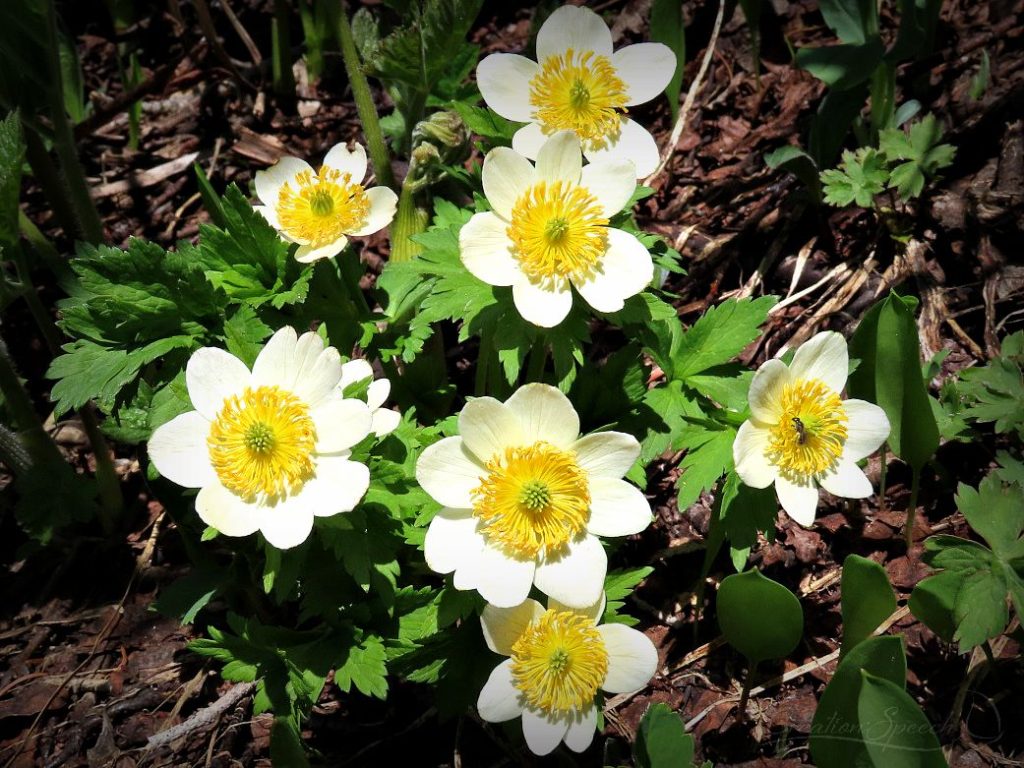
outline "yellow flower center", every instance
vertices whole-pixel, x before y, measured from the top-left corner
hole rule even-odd
[[[600,634],[591,619],[570,611],[559,612],[548,610],[522,634],[512,647],[512,681],[529,706],[550,713],[579,711],[591,704],[600,685],[604,682],[608,668],[608,654]]]
[[[834,465],[841,455],[848,433],[847,426],[848,418],[839,395],[818,379],[805,380],[801,379],[784,386],[781,397],[782,411],[779,421],[772,429],[768,452],[769,459],[778,466],[783,475],[796,480],[806,479],[821,473]]]
[[[341,236],[358,230],[365,224],[370,208],[369,198],[361,184],[352,183],[350,174],[324,166],[317,174],[307,171],[297,174],[293,180],[295,185],[294,190],[291,182],[286,182],[280,189],[276,210],[278,220],[284,233],[297,242],[314,247],[321,247],[337,241]]]
[[[589,516],[590,498],[587,475],[576,463],[574,453],[560,450],[545,442],[537,442],[531,446],[510,448],[487,463],[488,475],[473,492],[474,512],[485,524],[483,531],[490,540],[514,556],[534,558],[541,554],[557,552],[584,529]]]
[[[253,390],[248,387],[242,395],[228,398],[211,427],[207,442],[212,464],[222,484],[233,492],[247,498],[262,494],[277,496],[301,484],[311,476],[314,468],[312,455],[316,442],[316,431],[307,406],[293,394],[274,387],[264,387]]]
[[[510,224],[506,231],[514,246],[514,252],[525,274],[534,281],[546,281],[574,276],[582,279],[591,272],[607,249],[607,218],[603,217],[601,208],[596,199],[586,188],[560,181],[549,184],[543,181],[529,188],[514,204]]]
[[[592,147],[603,147],[609,138],[617,138],[620,132],[627,95],[627,86],[618,76],[608,57],[589,51],[578,53],[570,49],[563,54],[546,58],[539,71],[530,81],[530,104],[536,108],[533,114],[544,133],[549,135],[561,130],[572,130]]]

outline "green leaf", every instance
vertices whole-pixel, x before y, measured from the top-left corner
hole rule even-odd
[[[773,488],[755,489],[742,483],[734,471],[730,471],[720,494],[721,510],[720,514],[725,537],[729,541],[733,565],[739,573],[743,571],[750,551],[757,543],[759,533],[764,533],[769,542],[774,540],[774,528],[778,515],[778,502]]]
[[[821,101],[812,122],[808,140],[808,151],[818,168],[828,168],[833,166],[847,136],[852,122],[858,118],[868,96],[869,85],[867,81],[847,90],[829,90]]]
[[[843,160],[839,168],[824,171],[821,175],[825,202],[840,207],[848,205],[853,202],[862,207],[869,208],[873,207],[875,196],[884,191],[889,175],[884,163],[884,157],[872,148],[861,148],[854,153],[846,150],[843,154]]]
[[[871,764],[888,768],[945,768],[947,764],[931,725],[914,700],[907,694],[902,685],[862,670],[862,682],[857,701],[857,713],[864,745]]]
[[[98,513],[95,501],[96,495],[96,484],[93,478],[79,474],[66,462],[54,460],[33,465],[16,477],[15,484],[18,500],[14,508],[14,514],[19,524],[26,533],[41,544],[48,544],[59,531],[73,523],[94,520]]]
[[[677,505],[680,510],[686,509],[696,501],[702,492],[713,487],[720,477],[732,468],[733,462],[732,448],[736,433],[732,428],[710,429],[695,426],[683,432],[675,447],[688,451],[679,465],[681,474],[677,484],[678,492]]]
[[[880,38],[874,36],[861,44],[831,45],[797,50],[796,59],[797,66],[808,71],[836,92],[850,90],[867,82],[882,60],[885,50]]]
[[[489,108],[471,105],[464,102],[454,101],[450,105],[460,116],[468,129],[473,133],[485,139],[493,145],[509,145],[514,134],[520,126],[502,117]]]
[[[0,123],[0,246],[10,247],[17,244],[19,237],[18,217],[24,146],[21,130],[20,113],[16,110],[9,113]]]
[[[962,575],[954,571],[944,571],[921,581],[914,587],[908,603],[912,614],[945,641],[953,642],[957,629],[957,623],[953,614],[954,605],[962,583]]]
[[[386,676],[387,672],[387,655],[381,639],[375,636],[367,636],[360,644],[350,648],[344,662],[335,672],[335,681],[341,690],[348,692],[353,684],[362,694],[385,700],[387,696],[388,688]]]
[[[972,100],[977,101],[981,100],[989,86],[990,76],[990,58],[987,51],[983,49],[978,71],[972,78],[970,83],[969,94]]]
[[[200,567],[192,570],[187,574],[161,590],[159,597],[154,602],[151,608],[164,615],[176,618],[184,625],[192,624],[198,614],[213,598],[228,578],[228,573],[220,568]]]
[[[639,724],[633,750],[637,768],[678,768],[692,765],[695,746],[693,737],[686,733],[682,718],[666,704],[658,702],[650,706],[644,714]]]
[[[754,665],[763,660],[785,657],[797,647],[803,633],[803,614],[801,605],[795,595],[782,585],[764,576],[757,570],[727,576],[719,587],[716,605],[718,621],[726,640]]]
[[[738,354],[759,335],[759,327],[766,320],[769,309],[778,301],[777,297],[767,296],[754,299],[729,299],[717,306],[711,307],[688,329],[679,336],[671,352],[671,372],[667,371],[673,378],[683,379],[729,361]]]
[[[820,9],[827,24],[844,43],[853,44],[864,43],[870,36],[878,34],[878,19],[877,6],[874,0],[820,0]]]
[[[805,185],[815,202],[820,202],[822,195],[818,166],[810,155],[798,146],[786,145],[775,150],[765,155],[765,162],[770,168],[783,170],[793,174]]]
[[[225,216],[220,198],[214,190],[204,170],[198,163],[194,163],[193,168],[203,205],[214,225],[221,228],[227,227],[227,220]]]
[[[239,305],[224,322],[223,333],[227,351],[239,358],[251,369],[264,343],[274,331],[256,315],[256,311],[250,305]]]
[[[308,768],[309,764],[298,728],[291,718],[280,716],[276,716],[273,721],[270,734],[270,756],[272,764],[284,768]]]
[[[906,675],[906,660],[901,638],[897,636],[871,637],[852,648],[839,664],[832,678],[821,697],[812,722],[810,740],[810,749],[813,763],[821,768],[865,768],[876,764],[871,763],[865,745],[858,710],[858,703],[863,680],[861,669],[898,686],[903,686]]]
[[[1018,485],[1003,485],[993,472],[982,480],[977,491],[963,483],[959,484],[955,501],[971,528],[983,537],[995,555],[1006,562],[1022,553],[1019,540],[1024,529],[1024,490]]]
[[[686,55],[685,34],[682,9],[682,4],[674,0],[653,0],[651,5],[649,29],[651,41],[664,44],[672,50],[676,57],[675,71],[664,92],[669,102],[672,120],[676,120],[680,108],[679,99],[684,71]]]
[[[653,568],[646,566],[612,571],[606,575],[605,588],[606,607],[601,623],[623,623],[629,625],[634,625],[638,622],[631,616],[619,613],[626,599],[632,593],[637,585],[653,572]]]
[[[879,148],[891,162],[898,159],[907,161],[892,169],[889,187],[896,188],[903,201],[919,196],[927,179],[933,177],[938,171],[952,163],[956,150],[952,145],[939,143],[943,132],[934,115],[930,114],[911,124],[908,134],[901,128],[893,127],[885,129],[880,133]]]
[[[841,583],[841,609],[843,622],[842,655],[844,656],[859,643],[867,638],[896,608],[896,598],[885,571],[878,563],[851,553],[843,563]]]
[[[983,423],[994,423],[996,432],[1003,433],[1014,431],[1024,440],[1024,348],[1024,331],[1019,331],[1001,340],[1002,350],[1000,356],[990,360],[986,366],[963,370],[960,374],[960,392],[970,404],[964,415]]]

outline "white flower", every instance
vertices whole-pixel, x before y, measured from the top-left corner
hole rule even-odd
[[[295,256],[298,261],[307,263],[337,255],[345,248],[349,236],[364,236],[372,234],[386,227],[396,214],[397,196],[392,190],[381,186],[365,189],[361,184],[368,170],[365,149],[357,142],[351,152],[344,143],[334,146],[327,154],[318,173],[303,160],[293,157],[284,157],[269,169],[258,171],[255,176],[256,194],[263,205],[255,207],[286,241],[300,244]]]
[[[642,633],[623,624],[596,624],[604,611],[604,595],[593,605],[577,611],[549,599],[547,610],[531,598],[512,608],[485,607],[481,619],[485,640],[492,651],[510,657],[494,669],[479,696],[477,707],[483,721],[502,722],[521,716],[524,736],[530,750],[539,756],[552,752],[562,740],[575,752],[584,752],[592,742],[599,714],[594,699],[599,688],[610,693],[628,693],[644,687],[657,671],[658,655],[653,643]]]
[[[367,403],[372,415],[372,422],[371,431],[379,437],[383,437],[396,429],[402,418],[398,412],[382,407],[391,392],[391,385],[389,379],[381,378],[371,381],[367,389],[366,396]],[[353,384],[373,378],[374,372],[369,363],[363,359],[353,359],[343,364],[338,390],[339,394],[343,393],[346,388]]]
[[[621,479],[639,456],[639,443],[630,434],[602,432],[579,437],[579,417],[565,395],[549,385],[529,384],[518,389],[504,404],[486,396],[467,403],[459,415],[460,437],[448,437],[428,447],[417,460],[416,479],[432,497],[444,506],[431,521],[425,540],[425,560],[436,573],[454,573],[454,587],[461,590],[476,589],[487,601],[502,607],[516,606],[526,599],[532,586],[574,608],[593,604],[602,592],[608,561],[598,536],[623,536],[640,532],[651,522],[651,507],[640,490]]]
[[[157,428],[149,442],[150,457],[162,476],[182,486],[200,489],[195,501],[198,515],[208,525],[229,536],[245,536],[259,530],[271,545],[285,550],[303,542],[312,530],[314,518],[353,510],[368,488],[369,472],[365,465],[349,460],[349,448],[368,436],[371,426],[370,408],[359,400],[342,398],[336,390],[343,371],[338,353],[312,332],[297,338],[295,330],[287,326],[276,332],[256,359],[251,373],[242,361],[220,348],[202,348],[193,354],[186,367],[186,384],[194,409]]]
[[[650,101],[664,91],[676,70],[676,56],[667,46],[653,42],[627,46],[613,53],[611,32],[599,15],[584,7],[564,6],[553,12],[540,28],[536,40],[538,63],[516,54],[495,53],[483,58],[477,69],[477,84],[488,107],[509,120],[529,123],[514,134],[512,145],[517,152],[535,160],[546,137],[566,128],[578,134],[588,160],[610,157],[631,160],[640,179],[655,171],[659,161],[658,149],[650,132],[625,115],[625,108]]]
[[[793,519],[805,526],[813,525],[818,501],[818,486],[839,497],[865,498],[874,493],[870,482],[856,462],[874,452],[889,435],[890,425],[883,410],[876,405],[857,399],[840,400],[848,376],[848,350],[844,338],[835,331],[818,334],[797,349],[790,366],[777,359],[769,360],[757,370],[749,390],[750,419],[742,423],[732,447],[737,474],[746,485],[756,488],[766,488],[774,483],[780,504]]]
[[[552,328],[569,314],[573,302],[571,286],[597,311],[612,312],[622,309],[625,299],[642,292],[654,276],[651,255],[634,235],[608,226],[608,220],[628,203],[637,185],[630,162],[621,160],[600,160],[583,167],[578,140],[570,131],[562,131],[546,142],[538,154],[536,168],[524,157],[509,148],[494,148],[485,158],[482,173],[484,191],[493,211],[475,214],[460,231],[460,256],[468,271],[483,281],[494,286],[512,286],[513,300],[522,317],[535,325]]]

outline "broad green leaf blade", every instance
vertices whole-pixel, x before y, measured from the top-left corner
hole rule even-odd
[[[903,686],[906,675],[906,660],[901,638],[893,635],[867,639],[853,648],[839,664],[831,680],[822,695],[812,723],[810,741],[810,749],[814,764],[822,768],[870,768],[871,764],[861,736],[857,705],[862,682],[861,670],[866,670],[899,686]]]
[[[909,607],[912,614],[945,641],[953,642],[957,627],[953,612],[954,605],[962,582],[962,575],[953,571],[945,571],[920,581],[914,588],[909,601]]]
[[[868,84],[866,80],[859,86],[846,90],[830,90],[822,100],[813,119],[808,140],[808,151],[818,168],[832,167],[854,120],[859,114],[863,107],[868,94]]]
[[[733,564],[737,571],[742,571],[750,550],[756,545],[759,533],[764,532],[769,541],[774,539],[774,527],[778,514],[778,505],[776,495],[773,488],[755,489],[742,483],[734,472],[730,472],[721,492],[721,522],[732,552]]]
[[[755,299],[729,299],[717,306],[711,307],[688,329],[679,337],[672,351],[672,377],[682,379],[717,365],[728,362],[758,336],[759,326],[765,321],[769,309],[778,301],[777,297],[768,296]]]
[[[634,746],[634,757],[638,768],[688,768],[692,765],[694,750],[694,738],[685,732],[684,724],[679,714],[663,703],[656,703],[648,708],[640,722]]]
[[[677,118],[680,107],[679,98],[684,72],[686,51],[682,4],[679,0],[653,0],[650,13],[650,37],[652,41],[667,45],[675,54],[676,58],[675,72],[664,92],[668,99],[673,122]]]
[[[778,168],[794,174],[807,188],[815,202],[821,202],[822,194],[818,166],[809,154],[797,146],[788,145],[779,148],[765,155],[765,162],[771,168]]]
[[[270,737],[270,752],[273,765],[288,768],[308,768],[309,764],[301,737],[294,722],[290,718],[279,715],[273,719]]]
[[[1004,560],[1008,559],[1014,551],[1024,529],[1024,489],[1015,484],[1004,486],[993,472],[985,477],[976,490],[962,483],[957,486],[956,505],[973,529],[984,538],[995,555]]]
[[[820,9],[827,24],[844,43],[853,44],[864,43],[870,36],[878,34],[878,19],[876,0],[820,0]]]
[[[865,639],[896,609],[896,598],[885,571],[878,563],[851,553],[844,562],[841,583],[841,607],[843,622],[842,655],[846,655],[852,648]]]
[[[803,614],[801,605],[795,595],[782,585],[763,576],[758,570],[727,576],[720,585],[717,600],[718,621],[726,640],[753,664],[767,659],[784,657],[795,649],[803,633]]]
[[[0,123],[0,246],[6,247],[15,246],[19,238],[18,218],[24,144],[21,129],[19,112],[15,110],[7,115]]]
[[[881,61],[884,53],[884,47],[879,37],[873,37],[864,44],[827,46],[800,49],[796,56],[796,62],[799,67],[808,71],[835,91],[846,91],[867,82]]]
[[[901,685],[862,670],[863,679],[857,702],[857,710],[864,746],[873,765],[888,768],[946,768],[947,764],[933,729],[922,711]]]

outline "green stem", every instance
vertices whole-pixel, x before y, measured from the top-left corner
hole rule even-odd
[[[0,423],[0,459],[11,471],[16,476],[21,476],[32,467],[32,458],[26,449],[20,436]]]
[[[742,723],[746,718],[746,709],[753,680],[757,666],[755,663],[748,660],[749,668],[742,687],[741,696],[738,704],[737,721]]]
[[[124,502],[119,479],[116,473],[110,450],[97,421],[93,404],[89,402],[79,409],[79,415],[93,451],[96,464],[95,474],[101,503],[100,514],[100,521],[105,533],[109,535],[116,531],[117,521],[123,509]]]
[[[403,184],[399,197],[395,218],[392,227],[391,240],[392,248],[389,260],[396,262],[401,262],[410,260],[422,252],[422,248],[411,239],[413,235],[421,233],[426,230],[428,219],[427,213],[417,207],[413,190],[409,184]]]
[[[322,75],[324,67],[322,30],[318,27],[316,15],[311,0],[300,0],[299,5],[300,18],[303,30],[307,69],[312,78],[318,78]]]
[[[272,74],[274,90],[278,96],[286,98],[294,98],[296,93],[294,77],[292,71],[288,0],[274,0],[274,15],[272,21]]]
[[[357,314],[364,319],[371,314],[371,310],[360,285],[361,278],[364,272],[361,260],[352,247],[347,247],[337,258],[338,268],[350,299],[358,310]]]
[[[14,251],[14,261],[19,280],[23,288],[23,296],[51,354],[55,356],[59,353],[61,336],[53,320],[41,302],[32,281],[29,267],[24,252],[21,247],[15,246]]]
[[[65,111],[58,43],[56,13],[53,0],[46,3],[48,41],[47,52],[49,74],[51,87],[46,89],[50,99],[50,116],[54,130],[54,143],[70,195],[70,199],[83,239],[96,245],[103,241],[103,226],[91,195],[86,178],[78,157],[72,128]]]
[[[397,189],[396,182],[391,168],[389,154],[381,129],[375,105],[356,48],[347,11],[339,15],[338,36],[344,64],[352,89],[354,99],[366,139],[377,180],[382,184],[393,189]]]
[[[880,451],[880,477],[879,500],[879,512],[885,512],[886,488],[887,466],[888,453],[887,450],[887,443],[883,442]]]
[[[58,285],[68,292],[74,281],[74,272],[49,240],[23,212],[19,210],[19,229],[21,234],[28,242],[45,265],[56,278]]]
[[[79,234],[79,228],[74,211],[69,200],[69,193],[46,149],[42,140],[30,124],[23,119],[23,133],[26,145],[26,155],[33,175],[42,188],[57,221],[68,238],[73,238]]]
[[[475,396],[479,397],[489,394],[487,390],[490,367],[490,361],[493,354],[491,337],[489,331],[484,331],[480,337],[479,349],[477,359],[477,366],[475,374],[474,389]]]
[[[910,500],[907,512],[905,528],[905,538],[907,549],[911,549],[913,542],[913,529],[915,520],[919,489],[920,471],[916,468],[912,468]]]
[[[56,446],[45,432],[41,424],[29,397],[21,383],[5,342],[0,338],[0,391],[3,395],[5,407],[20,435],[21,443],[32,465],[43,465],[53,462],[63,462],[63,458]]]
[[[990,669],[994,670],[996,663],[995,657],[989,641],[985,640],[981,646],[989,665]]]
[[[530,355],[526,378],[526,383],[537,382],[542,382],[548,354],[547,337],[542,331],[538,331],[530,351]]]

